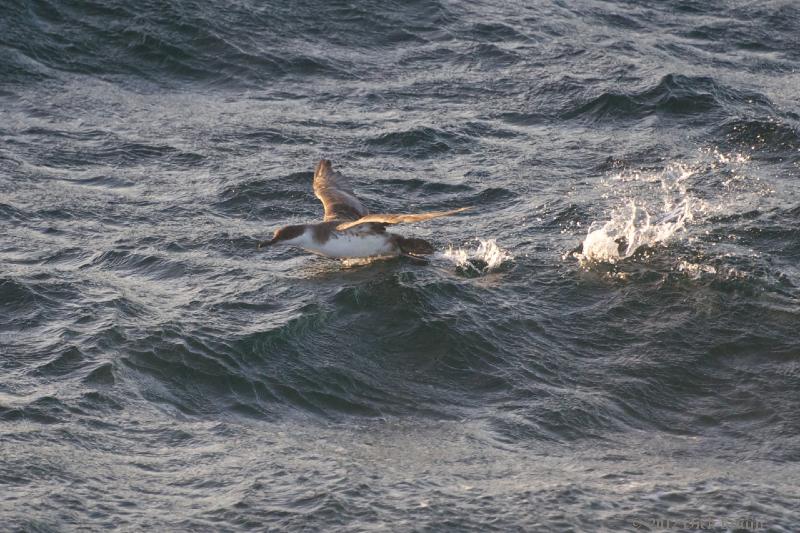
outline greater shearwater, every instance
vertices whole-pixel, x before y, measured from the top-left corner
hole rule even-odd
[[[413,214],[370,214],[363,204],[358,200],[342,174],[333,170],[331,161],[322,158],[316,166],[313,182],[313,189],[317,198],[322,202],[324,210],[323,222],[285,226],[275,231],[272,240],[259,242],[258,247],[283,243],[294,245],[314,253],[335,258],[353,258],[390,257],[402,254],[414,255],[431,254],[435,250],[429,242],[418,238],[407,238],[386,231],[386,226],[399,223],[416,222],[450,215],[467,210],[468,207],[450,210]]]

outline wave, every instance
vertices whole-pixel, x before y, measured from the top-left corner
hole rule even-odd
[[[374,148],[381,148],[388,153],[402,153],[419,159],[436,157],[444,153],[468,153],[475,144],[476,140],[464,134],[430,127],[423,127],[405,131],[385,133],[367,140],[367,144]]]
[[[798,160],[800,150],[800,129],[784,120],[774,117],[763,119],[745,119],[739,118],[728,121],[717,129],[717,134],[724,139],[725,144],[733,148],[745,149],[754,153],[760,158],[777,153],[779,157]]]
[[[139,275],[156,280],[178,279],[187,275],[193,267],[199,272],[201,267],[190,266],[183,262],[170,259],[164,256],[135,253],[117,250],[97,253],[87,261],[80,265],[81,270],[91,268],[123,272],[129,275]]]
[[[603,121],[613,119],[639,119],[654,114],[676,115],[680,116],[721,112],[729,105],[739,107],[759,107],[771,111],[773,107],[770,101],[764,96],[754,92],[729,88],[709,77],[691,77],[675,74],[669,74],[661,79],[656,85],[643,91],[627,93],[615,92],[606,92],[563,112],[561,118],[595,121]]]
[[[320,77],[334,79],[356,79],[363,76],[363,69],[356,69],[354,61],[365,58],[354,52],[417,45],[428,41],[426,35],[439,29],[434,20],[445,21],[447,10],[436,2],[418,6],[418,10],[373,9],[368,6],[325,2],[273,3],[263,5],[247,1],[225,6],[203,5],[188,2],[148,3],[133,8],[123,2],[92,2],[36,0],[28,3],[13,2],[5,8],[0,34],[0,71],[12,80],[25,83],[46,78],[58,78],[62,72],[93,75],[108,78],[130,75],[157,85],[179,85],[185,82],[219,86],[262,87],[281,77]]]
[[[453,276],[435,275],[435,269],[369,269],[358,270],[358,282],[341,285],[342,271],[335,273],[335,288],[326,294],[317,294],[316,302],[259,315],[260,323],[245,335],[230,335],[228,325],[238,317],[253,320],[252,309],[215,309],[225,317],[205,317],[207,324],[176,322],[148,326],[146,336],[140,330],[119,343],[121,372],[136,385],[144,398],[169,410],[190,416],[224,412],[250,417],[270,419],[292,413],[329,419],[351,416],[375,417],[396,414],[423,413],[438,418],[451,418],[470,397],[464,397],[463,390],[498,390],[509,386],[490,364],[498,364],[497,346],[491,323],[475,324],[474,318],[454,313],[453,306],[465,296],[475,300],[481,288],[465,285]],[[316,292],[327,292],[317,281]]]

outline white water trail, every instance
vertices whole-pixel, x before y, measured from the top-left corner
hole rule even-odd
[[[499,246],[494,239],[477,239],[477,245],[473,248],[448,246],[443,252],[436,252],[429,256],[423,256],[419,259],[432,261],[434,264],[443,262],[449,265],[455,265],[456,270],[469,276],[479,276],[492,272],[514,259],[513,255]],[[341,260],[341,265],[345,268],[354,268],[368,265],[376,261],[395,259],[397,256],[385,256],[381,257],[351,258]]]

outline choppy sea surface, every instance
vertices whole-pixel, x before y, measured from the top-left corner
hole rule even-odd
[[[622,1],[482,2],[2,0],[0,20],[0,525],[14,531],[139,530],[168,531],[617,531],[685,529],[698,522],[720,531],[798,531],[800,522],[800,5],[796,1]],[[391,230],[431,240],[439,251],[426,263],[401,260],[342,263],[288,247],[257,250],[256,244],[281,225],[319,219],[322,208],[311,191],[312,167],[322,157],[331,158],[372,212],[407,212],[475,206],[467,213]]]

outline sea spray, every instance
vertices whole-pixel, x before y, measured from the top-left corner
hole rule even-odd
[[[616,173],[600,182],[609,191],[601,196],[612,203],[606,218],[591,223],[579,251],[564,256],[574,257],[584,266],[600,263],[612,264],[634,256],[638,259],[646,258],[650,254],[640,254],[641,250],[662,246],[677,239],[688,243],[709,233],[709,224],[720,217],[734,216],[752,209],[753,204],[760,198],[774,192],[752,172],[749,155],[739,153],[725,153],[716,148],[702,149],[694,161],[689,163],[672,162],[659,170],[626,169]],[[716,196],[703,195],[702,191],[718,184]]]
[[[441,254],[436,255],[455,264],[458,272],[468,275],[481,275],[495,270],[515,258],[512,254],[499,246],[494,239],[478,239],[478,243],[476,247],[472,249],[461,247],[455,248],[450,246]]]
[[[670,211],[653,218],[646,208],[632,201],[626,206],[615,211],[611,219],[595,230],[596,224],[591,226],[582,246],[582,250],[577,256],[580,262],[604,262],[613,263],[631,256],[642,247],[666,243],[675,235],[684,228],[686,223],[692,219],[691,202],[687,198],[685,202]]]
[[[689,166],[676,164],[656,173],[646,173],[638,171],[618,173],[610,178],[614,185],[618,186],[620,182],[628,184],[634,196],[612,210],[609,220],[601,223],[593,222],[579,252],[574,255],[583,264],[603,262],[612,263],[630,257],[643,247],[666,243],[683,229],[693,218],[693,208],[698,202],[687,192],[686,180],[695,174],[696,170]]]

